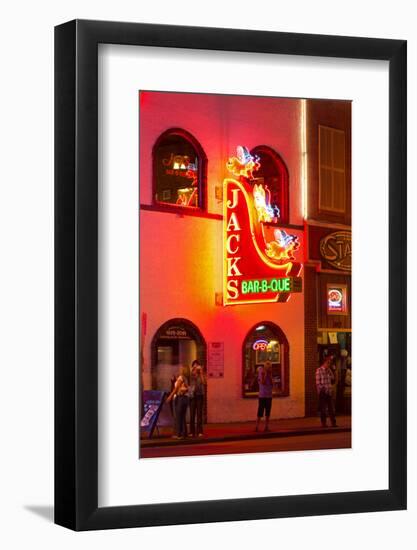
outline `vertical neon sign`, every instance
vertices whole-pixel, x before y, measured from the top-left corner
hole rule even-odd
[[[298,235],[288,233],[284,228],[278,226],[273,216],[274,211],[269,202],[270,193],[266,185],[251,185],[252,173],[259,168],[259,159],[252,157],[247,148],[239,146],[237,150],[237,156],[229,159],[227,167],[237,179],[228,178],[224,179],[223,200],[224,283],[223,294],[223,305],[286,301],[292,292],[301,292],[302,286],[300,274],[302,267],[295,257],[300,246]]]

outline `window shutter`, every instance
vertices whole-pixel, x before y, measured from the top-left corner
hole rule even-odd
[[[340,130],[319,125],[319,210],[331,211],[333,212],[344,213],[346,209],[346,188],[345,165],[345,132]]]

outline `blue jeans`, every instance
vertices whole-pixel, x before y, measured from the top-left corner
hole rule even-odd
[[[321,423],[324,427],[326,424],[327,413],[330,418],[332,426],[336,426],[336,421],[333,403],[332,396],[324,392],[320,392],[319,399],[319,408],[321,420]]]
[[[175,417],[176,425],[176,435],[179,437],[187,437],[186,415],[189,402],[189,397],[185,395],[177,395],[175,399],[175,407],[176,419]]]
[[[190,401],[190,430],[193,435],[203,433],[203,413],[204,395],[195,395]],[[195,422],[197,416],[197,432],[196,429],[196,424]]]

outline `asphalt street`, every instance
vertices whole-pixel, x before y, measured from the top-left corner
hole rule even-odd
[[[211,442],[188,445],[181,445],[145,448],[141,448],[141,458],[183,456],[253,453],[264,452],[291,451],[311,450],[341,448],[351,448],[351,432],[328,433],[324,430],[322,434],[311,434],[299,436],[281,437],[265,439],[257,439],[237,441]]]

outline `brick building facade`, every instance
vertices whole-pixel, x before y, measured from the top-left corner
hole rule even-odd
[[[306,253],[304,268],[305,344],[305,415],[317,414],[317,400],[314,373],[326,352],[335,354],[339,370],[339,392],[337,406],[338,412],[350,413],[350,397],[342,394],[347,357],[351,355],[351,147],[351,103],[347,101],[306,101],[306,124],[306,149],[307,197],[304,214]],[[330,301],[332,289],[336,296],[341,296],[341,303]]]

